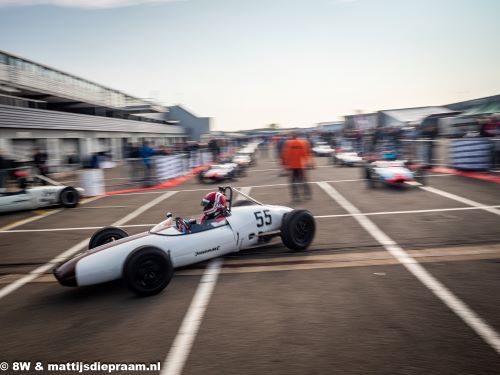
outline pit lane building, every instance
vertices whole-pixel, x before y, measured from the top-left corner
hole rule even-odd
[[[85,156],[95,152],[108,152],[115,159],[121,159],[124,155],[128,143],[139,142],[146,140],[152,141],[157,146],[163,145],[167,146],[188,140],[191,134],[209,133],[210,119],[193,116],[183,116],[178,120],[169,115],[169,108],[150,101],[137,98],[122,92],[30,60],[0,50],[0,147],[12,158],[19,160],[30,159],[33,148],[38,147],[47,150],[49,160],[52,165],[63,164],[69,155]]]

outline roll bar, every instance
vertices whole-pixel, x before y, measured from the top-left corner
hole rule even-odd
[[[238,193],[244,197],[257,204],[262,206],[263,204],[246,194],[237,189],[230,186],[219,186],[219,192],[225,195],[228,200],[229,204],[228,210],[231,211],[233,200],[233,191],[237,192]]]

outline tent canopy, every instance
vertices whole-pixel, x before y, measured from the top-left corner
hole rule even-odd
[[[478,105],[472,107],[463,113],[462,112],[461,117],[471,117],[478,116],[487,115],[495,113],[500,113],[500,101],[495,101],[493,102],[485,103]]]

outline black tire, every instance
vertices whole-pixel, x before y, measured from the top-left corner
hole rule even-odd
[[[113,227],[106,227],[100,229],[93,234],[89,242],[88,248],[91,249],[123,238],[128,237],[128,234],[123,230],[119,228]]]
[[[307,249],[314,239],[316,226],[315,225],[315,221],[313,216],[308,210],[294,210],[284,215],[281,227],[281,238],[284,245],[292,251],[299,251]]]
[[[173,275],[174,271],[170,258],[165,252],[160,249],[153,247],[143,247],[137,249],[128,256],[125,262],[123,270],[123,279],[127,287],[135,294],[142,297],[154,295],[160,293],[169,283]]]
[[[59,201],[62,206],[68,208],[73,208],[77,206],[80,200],[80,195],[78,191],[74,188],[72,187],[66,187],[60,192],[59,197]]]
[[[232,205],[232,207],[236,207],[247,206],[255,205],[257,204],[249,200],[236,200]]]

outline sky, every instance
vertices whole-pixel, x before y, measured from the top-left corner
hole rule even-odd
[[[141,98],[151,98],[166,105],[182,104],[197,115],[213,117],[213,129],[226,131],[264,127],[274,123],[284,127],[307,127],[319,122],[334,121],[353,113],[429,105],[441,105],[500,93],[500,0],[147,0],[0,0],[0,49],[34,60]]]

